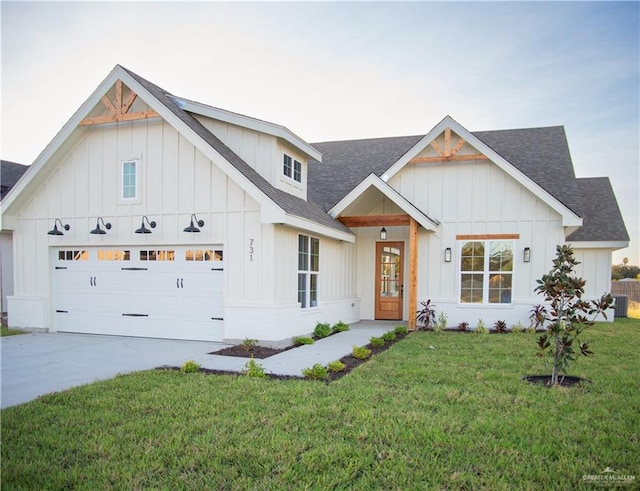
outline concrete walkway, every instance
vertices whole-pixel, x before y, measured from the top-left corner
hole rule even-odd
[[[27,402],[47,393],[56,392],[110,378],[120,374],[166,366],[180,367],[186,360],[193,360],[201,364],[202,368],[239,372],[243,371],[248,359],[209,354],[228,346],[221,343],[76,334],[56,333],[33,333],[1,338],[0,391],[2,408]],[[350,353],[353,345],[361,346],[367,344],[371,336],[378,336],[394,328],[397,322],[363,321],[350,325],[350,330],[330,336],[313,344],[295,348],[263,360],[256,360],[270,374],[301,376],[301,370],[317,363],[325,365]]]

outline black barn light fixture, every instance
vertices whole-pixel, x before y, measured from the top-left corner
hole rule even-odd
[[[387,233],[386,228],[382,227],[380,231],[380,240],[386,240],[387,238]]]
[[[148,234],[152,233],[145,225],[145,219],[147,223],[152,229],[157,225],[155,221],[149,221],[148,217],[143,215],[140,228],[136,229],[134,233],[139,234]]]
[[[54,228],[46,233],[49,235],[60,236],[65,235],[62,231],[57,228],[57,227],[58,222],[65,231],[69,231],[71,225],[67,224],[63,224],[59,218],[56,218],[54,224]]]
[[[200,229],[198,227],[204,227],[205,222],[202,220],[198,220],[195,214],[192,214],[191,217],[190,225],[188,227],[184,228],[184,232],[192,233],[196,233],[200,232]],[[196,227],[194,224],[194,219],[198,226]]]
[[[111,228],[111,223],[105,223],[102,217],[98,217],[97,221],[96,222],[96,228],[90,231],[90,234],[103,235],[107,233],[106,231],[101,228],[100,227],[100,221],[102,221],[103,226],[108,230],[112,229]]]

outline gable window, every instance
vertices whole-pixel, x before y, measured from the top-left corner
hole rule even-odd
[[[461,241],[460,272],[460,303],[491,304],[510,304],[512,299],[513,255],[513,241],[486,240],[482,241]]]
[[[294,164],[293,175],[294,180],[298,182],[301,182],[302,178],[302,165],[300,161],[294,160]]]
[[[292,159],[289,155],[285,154],[284,153],[283,166],[283,174],[288,177],[292,178]]]
[[[122,162],[122,199],[134,199],[138,198],[138,165],[137,161],[134,160],[130,161],[126,161]]]
[[[318,284],[319,262],[319,239],[303,235],[299,235],[298,240],[298,302],[302,308],[317,307],[318,303]]]
[[[300,161],[292,159],[292,157],[284,153],[283,162],[283,174],[287,177],[291,178],[298,182],[302,183],[302,164]]]

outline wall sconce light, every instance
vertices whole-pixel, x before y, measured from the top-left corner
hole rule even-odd
[[[201,231],[198,227],[203,227],[204,225],[204,221],[202,220],[198,220],[195,214],[192,214],[191,217],[190,225],[188,227],[184,228],[184,232],[192,233],[196,233]],[[194,224],[194,219],[195,219],[198,226],[197,228]]]
[[[63,224],[59,218],[56,218],[54,224],[54,228],[46,233],[49,235],[61,236],[65,234],[60,230],[56,227],[59,222],[62,228],[66,231],[70,230],[70,225],[68,224]]]
[[[530,247],[526,247],[524,248],[523,257],[523,261],[527,263],[531,261],[531,251]]]
[[[144,223],[146,219],[147,224],[152,228],[155,228],[157,224],[156,223],[155,221],[149,221],[148,217],[147,216],[143,216],[142,218],[141,227],[137,229],[136,229],[134,233],[139,234],[149,234],[153,232],[147,228],[146,228]]]
[[[387,233],[386,228],[382,227],[380,231],[380,240],[386,240],[387,238]]]
[[[444,254],[444,261],[447,262],[451,262],[452,258],[451,253],[451,247],[450,249],[449,247],[445,249]]]
[[[111,228],[111,223],[105,223],[102,217],[98,217],[96,224],[96,228],[90,231],[90,234],[96,234],[103,235],[107,233],[106,231],[100,228],[100,221],[102,221],[103,226],[108,230],[112,229]]]

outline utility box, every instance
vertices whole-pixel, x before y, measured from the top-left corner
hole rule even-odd
[[[624,318],[628,317],[628,309],[629,299],[628,295],[612,295],[615,301],[614,308],[615,318],[619,317]]]

